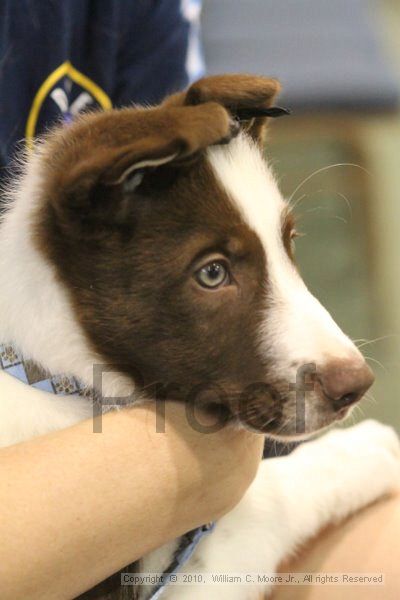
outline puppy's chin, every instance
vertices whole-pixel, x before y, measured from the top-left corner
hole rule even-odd
[[[269,439],[280,442],[288,443],[308,440],[318,436],[323,432],[336,424],[344,421],[351,415],[354,406],[349,406],[336,413],[329,415],[313,415],[313,419],[305,419],[304,427],[299,428],[295,421],[281,421],[277,418],[276,422],[271,422],[266,426],[259,425],[255,422],[245,422],[237,420],[238,427],[242,428],[265,435]]]

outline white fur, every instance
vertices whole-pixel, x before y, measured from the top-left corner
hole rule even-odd
[[[393,431],[386,427],[369,422],[346,431],[334,432],[297,450],[290,457],[262,462],[256,479],[239,505],[218,522],[215,532],[203,540],[184,570],[202,572],[274,571],[279,561],[327,523],[340,519],[395,487],[399,477],[399,443]],[[42,173],[39,154],[30,161],[28,169],[12,196],[13,203],[0,228],[0,338],[2,342],[12,341],[23,353],[54,373],[70,372],[91,386],[93,364],[102,361],[91,349],[74,315],[67,292],[57,278],[54,269],[36,250],[32,237],[36,210],[39,205]],[[277,332],[275,343],[282,360],[286,349],[291,359],[315,358],[317,352],[346,353],[353,351],[350,343],[303,285],[284,253],[278,232],[282,201],[271,174],[264,165],[259,153],[243,136],[226,147],[210,150],[209,157],[216,172],[247,220],[263,241],[272,275],[275,307],[268,328],[281,321],[281,327],[289,332],[287,343]],[[39,434],[70,425],[89,416],[91,407],[79,398],[58,398],[25,386],[0,371],[0,446],[9,445]],[[202,598],[240,600],[256,597],[258,588],[217,586],[206,590],[200,587],[172,587],[166,590],[165,598],[196,600]],[[168,563],[176,543],[172,542],[144,559],[142,568],[160,572]],[[132,391],[132,383],[117,374],[109,374],[103,389],[107,395],[123,395]]]
[[[286,204],[281,195],[272,173],[262,156],[259,149],[246,135],[241,134],[227,146],[217,146],[209,149],[208,156],[215,173],[244,219],[258,236],[264,246],[267,263],[269,294],[265,320],[260,335],[264,352],[272,352],[278,368],[289,375],[295,372],[297,367],[289,366],[295,364],[299,366],[309,363],[320,364],[331,357],[340,358],[357,358],[361,361],[362,357],[349,339],[339,328],[328,313],[308,290],[289,258],[284,248],[281,232],[283,215]]]
[[[0,448],[27,440],[37,435],[45,434],[53,430],[63,429],[91,416],[93,412],[90,404],[87,400],[78,397],[72,398],[52,395],[33,388],[29,388],[23,383],[0,370]]]
[[[40,192],[41,188],[42,171],[39,154],[30,158],[25,173],[10,195],[10,207],[0,225],[0,343],[12,342],[27,358],[31,358],[52,374],[72,374],[89,387],[93,387],[93,365],[105,363],[90,347],[76,319],[66,291],[57,277],[53,267],[36,248],[33,239],[35,218],[41,202]],[[11,412],[9,404],[4,401],[13,383],[9,382],[5,391],[0,387],[0,406],[1,440],[4,434],[8,440],[15,428],[18,413],[20,423],[15,434],[15,441],[21,441],[22,431],[28,437],[58,428],[66,427],[77,420],[82,420],[88,416],[88,407],[86,402],[77,402],[75,398],[54,401],[61,410],[47,410],[48,400],[42,404],[43,410],[32,411],[31,402],[24,393],[15,405],[18,409]],[[103,374],[103,391],[107,397],[126,396],[134,391],[133,383],[120,373],[110,373]],[[0,386],[4,386],[5,378],[11,378],[3,372]],[[35,398],[46,396],[37,392]]]
[[[391,428],[372,421],[365,421],[348,430],[335,430],[312,442],[302,445],[287,457],[271,459],[262,462],[255,480],[239,504],[228,514],[219,520],[213,534],[202,539],[197,551],[181,572],[189,573],[274,573],[282,560],[294,552],[296,548],[328,524],[337,522],[386,493],[400,488],[400,447],[398,438]],[[257,600],[270,590],[269,586],[261,584],[252,586],[235,584],[208,586],[170,586],[164,595],[165,600]]]

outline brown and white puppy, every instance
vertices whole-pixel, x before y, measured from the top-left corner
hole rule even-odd
[[[68,128],[58,128],[44,138],[27,159],[21,176],[10,191],[10,204],[0,228],[0,342],[9,342],[51,373],[69,373],[116,403],[149,400],[160,397],[199,402],[236,426],[247,426],[274,437],[304,437],[344,417],[374,380],[360,353],[304,285],[293,260],[294,220],[261,153],[266,119],[260,114],[271,105],[280,85],[275,80],[242,75],[206,78],[154,108],[132,108],[84,115]],[[326,523],[363,505],[395,486],[398,471],[397,440],[390,430],[369,422],[349,432],[333,433],[296,451],[290,458],[263,463],[258,477],[239,506],[219,522],[214,533],[202,542],[186,569],[213,571],[273,571],[281,558]],[[0,440],[4,446],[87,417],[91,407],[83,400],[53,398],[35,391],[37,401],[29,405],[12,395],[10,377],[0,372],[0,406]],[[257,582],[252,590],[241,586],[208,588],[167,588],[165,598],[246,598],[269,586]],[[163,571],[174,552],[175,543],[151,555],[144,561],[142,570]],[[92,381],[94,365],[103,365],[101,382]],[[329,462],[329,479],[319,486]],[[307,470],[306,485],[301,474],[302,463]]]

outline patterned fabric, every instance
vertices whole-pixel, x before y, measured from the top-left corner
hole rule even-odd
[[[61,375],[51,376],[31,360],[25,360],[19,352],[10,344],[0,344],[0,370],[3,370],[14,377],[27,384],[35,388],[51,393],[59,395],[78,395],[86,397],[90,400],[95,398],[94,391],[84,386],[77,380],[73,377],[66,375]]]

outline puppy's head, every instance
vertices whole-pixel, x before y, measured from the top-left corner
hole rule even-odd
[[[37,245],[54,266],[69,295],[78,319],[91,345],[112,367],[132,377],[149,395],[161,392],[168,397],[223,407],[229,417],[271,435],[290,437],[313,432],[344,416],[372,383],[372,375],[358,351],[303,284],[293,260],[294,221],[260,152],[266,119],[279,87],[275,80],[245,76],[207,78],[153,109],[128,109],[84,116],[68,129],[55,131],[41,147],[41,159],[45,175],[44,201],[37,223]]]

